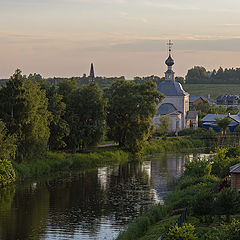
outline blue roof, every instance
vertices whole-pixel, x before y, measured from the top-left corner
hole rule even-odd
[[[177,110],[173,104],[167,103],[163,103],[165,104],[161,104],[159,108],[158,107],[157,115],[164,115],[172,113],[177,111]]]
[[[160,82],[157,89],[160,93],[162,93],[167,96],[184,96],[188,95],[188,93],[184,91],[181,84],[177,82],[170,80],[165,80],[161,82]]]
[[[219,118],[224,118],[228,116],[227,114],[208,114],[203,118],[200,120],[203,122],[215,122],[216,120],[214,119]]]

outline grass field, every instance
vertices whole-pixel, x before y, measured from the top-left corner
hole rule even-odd
[[[185,91],[187,91],[190,95],[199,96],[203,96],[208,97],[208,94],[210,94],[210,96],[211,100],[216,101],[216,97],[227,94],[240,94],[240,84],[184,84],[183,87]]]

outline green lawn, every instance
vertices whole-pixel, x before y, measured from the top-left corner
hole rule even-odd
[[[216,97],[227,94],[240,94],[240,84],[184,84],[183,86],[184,90],[188,92],[191,95],[199,96],[203,96],[208,97],[208,94],[210,94],[210,96],[211,100],[215,101]]]

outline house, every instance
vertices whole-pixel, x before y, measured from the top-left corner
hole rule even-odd
[[[189,107],[190,109],[194,109],[194,105],[195,106],[201,103],[206,102],[211,106],[217,105],[209,99],[203,96],[190,96],[189,99]]]
[[[240,163],[239,163],[235,165],[231,167],[230,167],[231,183],[231,187],[237,189],[239,192],[240,190]]]
[[[217,104],[220,105],[230,106],[233,105],[240,105],[240,95],[225,95],[223,96],[218,96],[216,99]]]
[[[200,120],[201,124],[201,128],[204,128],[208,130],[211,128],[217,132],[221,131],[220,130],[217,125],[216,120],[216,119],[220,118],[224,118],[226,117],[230,118],[231,122],[229,123],[228,127],[231,132],[233,132],[236,127],[239,126],[240,122],[240,113],[236,114],[238,115],[222,114],[208,114],[203,118]]]

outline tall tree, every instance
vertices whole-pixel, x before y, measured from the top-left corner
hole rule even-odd
[[[7,83],[5,87],[0,90],[0,98],[1,100],[0,105],[1,113],[1,117],[6,124],[7,128],[11,134],[15,134],[17,137],[17,152],[18,156],[29,157],[35,154],[39,154],[45,151],[46,149],[49,136],[49,127],[51,116],[47,109],[48,105],[48,100],[47,100],[45,91],[41,89],[39,84],[34,80],[28,80],[21,76],[21,70],[17,70]]]
[[[68,144],[70,148],[74,151],[78,150],[82,150],[87,147],[98,143],[103,135],[105,124],[104,125],[105,118],[105,114],[104,107],[105,103],[102,94],[102,92],[96,83],[92,82],[84,86],[80,89],[74,90],[70,97],[67,105],[67,109],[66,118],[69,124],[70,128],[70,134],[68,138]]]
[[[63,81],[60,82],[59,85],[58,93],[63,96],[63,102],[67,103],[68,98],[71,94],[73,91],[77,89],[77,83],[75,79],[76,78],[70,78],[72,79],[67,79]]]
[[[56,87],[54,85],[50,87],[46,87],[48,102],[48,110],[52,115],[52,120],[50,125],[50,129],[49,148],[52,150],[60,149],[65,147],[66,145],[65,138],[69,135],[70,131],[69,126],[67,122],[64,118],[64,115],[66,111],[66,105],[62,100],[62,95],[58,94]]]
[[[141,150],[143,142],[148,139],[151,133],[152,127],[152,119],[156,113],[156,109],[157,103],[161,101],[163,97],[156,89],[156,84],[151,81],[148,81],[143,84],[137,84],[133,82],[125,81],[116,81],[105,93],[105,95],[108,100],[107,113],[107,124],[110,129],[109,134],[111,138],[119,143],[119,145],[134,153],[138,152]]]

